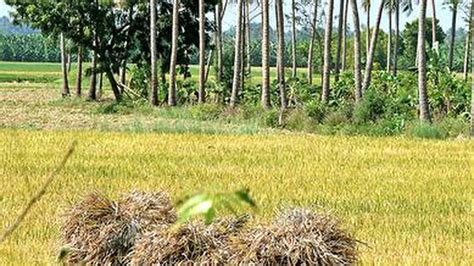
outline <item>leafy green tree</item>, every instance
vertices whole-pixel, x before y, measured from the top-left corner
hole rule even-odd
[[[404,29],[402,33],[402,43],[401,52],[406,62],[405,64],[410,64],[404,66],[406,67],[413,66],[414,61],[413,60],[416,56],[417,43],[418,39],[418,18],[414,21],[406,24]],[[436,33],[436,41],[442,44],[447,36],[446,35],[441,27],[440,28],[439,23],[437,20]],[[426,36],[425,41],[428,43],[429,47],[433,47],[433,43],[431,31],[430,27],[425,27],[425,34]],[[431,18],[426,18],[426,24],[431,24]],[[429,60],[429,58],[426,59]]]

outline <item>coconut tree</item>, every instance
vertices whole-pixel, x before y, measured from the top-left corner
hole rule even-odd
[[[156,20],[156,0],[150,0],[150,43],[151,65],[151,86],[150,103],[154,106],[158,106],[158,93],[157,58],[157,43]]]
[[[292,78],[295,78],[297,73],[297,62],[296,58],[297,54],[296,49],[296,23],[296,5],[295,0],[291,0],[291,14],[292,36],[291,40],[292,52]]]
[[[426,68],[425,42],[425,28],[426,10],[426,6],[427,0],[420,0],[418,30],[418,46],[417,50],[418,54],[418,82],[419,98],[420,120],[423,122],[431,123],[431,119],[428,102],[427,91]]]
[[[92,52],[91,73],[89,86],[88,99],[92,101],[98,100],[97,99],[97,62],[98,56],[96,50],[92,51]],[[93,42],[95,46],[97,42],[97,36],[95,31],[94,29],[93,36]]]
[[[386,70],[388,74],[391,70],[392,54],[392,14],[393,10],[394,0],[387,0],[386,2],[386,6],[385,8],[387,13],[389,26],[388,30],[387,49],[387,59]]]
[[[373,0],[363,0],[362,2],[362,6],[364,9],[366,13],[366,25],[367,29],[366,42],[366,54],[368,57],[370,47],[370,43],[371,27],[370,19],[371,15],[370,13],[371,11],[371,1]]]
[[[270,98],[270,93],[269,89],[270,85],[270,79],[269,56],[270,43],[269,34],[269,0],[262,0],[261,6],[262,12],[262,88],[261,103],[263,107],[267,109],[271,107]]]
[[[333,21],[333,16],[334,0],[328,0],[328,14],[325,31],[324,46],[324,59],[323,68],[322,91],[322,99],[321,97],[322,102],[328,102],[329,98],[330,82],[330,78],[331,56],[331,41]]]
[[[355,88],[355,99],[357,104],[362,97],[361,82],[362,84],[361,78],[362,80],[361,73],[361,42],[360,25],[358,9],[356,0],[350,0],[352,8],[352,13],[354,28],[354,66]]]
[[[170,75],[170,79],[168,91],[168,106],[176,106],[176,72],[177,56],[178,46],[179,24],[179,14],[180,0],[174,0],[173,3],[172,26],[172,43],[171,48],[170,69],[169,71]]]
[[[449,0],[445,2],[449,7],[452,13],[451,32],[451,39],[449,52],[448,63],[449,70],[452,71],[453,66],[454,50],[455,46],[456,26],[458,7],[460,3],[460,0]]]
[[[468,79],[469,65],[469,57],[471,53],[472,47],[470,44],[471,40],[471,25],[473,20],[473,16],[470,15],[470,10],[467,10],[467,24],[468,32],[466,35],[466,40],[465,44],[464,49],[463,72],[463,79],[466,83]]]
[[[471,128],[470,132],[472,137],[474,137],[474,56],[471,56],[471,65],[472,77],[473,81],[471,83],[471,88],[472,86],[471,93]],[[471,47],[474,47],[474,0],[471,0],[470,15],[470,27],[471,43]]]
[[[279,123],[282,124],[282,117],[283,113],[287,107],[287,100],[285,84],[285,60],[284,55],[285,51],[284,28],[283,0],[275,0],[276,16],[277,24],[276,22],[277,34],[277,75],[278,85],[280,96],[280,116]]]
[[[348,15],[348,11],[349,5],[350,0],[346,0],[345,3],[344,10],[343,25],[342,43],[341,62],[341,70],[343,73],[346,69],[346,59],[347,43],[348,20],[347,22]]]
[[[341,64],[342,43],[344,25],[343,27],[344,21],[344,12],[345,0],[340,0],[339,5],[338,26],[337,40],[336,61],[334,74],[336,83],[339,79],[339,75]]]
[[[205,40],[206,35],[205,30],[205,5],[204,0],[199,0],[199,80],[198,103],[204,103],[206,99],[205,90],[206,61]]]
[[[312,30],[310,42],[308,50],[307,76],[308,84],[312,85],[313,79],[313,63],[314,49],[315,41],[317,33],[317,26],[318,10],[319,0],[314,0],[313,8],[314,7],[313,13],[313,17],[311,25],[311,32]]]
[[[250,0],[246,0],[245,3],[245,42],[246,62],[246,71],[250,76],[251,72],[251,57],[250,59],[251,53],[251,27],[250,23],[251,19],[250,16],[250,4],[253,2]]]
[[[402,0],[394,0],[395,8],[394,6],[395,20],[395,37],[393,51],[394,51],[393,60],[393,75],[396,76],[398,72],[398,52],[399,48],[400,32],[400,16],[399,18],[400,12],[400,1]]]
[[[62,96],[65,97],[69,96],[70,94],[68,80],[68,75],[67,58],[66,51],[64,34],[62,32],[60,35],[60,41],[61,59],[61,63],[63,79],[62,88]]]
[[[436,38],[436,25],[437,21],[436,8],[435,0],[431,0],[432,10],[432,41],[433,39],[432,48],[437,52],[435,53],[439,53],[439,45]],[[426,4],[425,7],[426,9]]]
[[[80,45],[78,45],[77,50],[77,68],[76,87],[76,96],[81,97],[82,91],[82,46]]]
[[[236,13],[237,15],[236,26],[235,41],[234,58],[233,75],[233,79],[231,95],[229,104],[232,108],[236,106],[239,91],[241,84],[241,74],[242,76],[241,67],[241,53],[242,31],[242,18],[243,0],[237,0],[237,9]]]
[[[364,80],[362,86],[362,94],[364,94],[367,89],[370,85],[374,58],[376,47],[379,32],[381,19],[382,19],[383,12],[385,4],[385,0],[381,0],[377,15],[375,28],[372,34],[370,45],[369,53],[367,57]]]

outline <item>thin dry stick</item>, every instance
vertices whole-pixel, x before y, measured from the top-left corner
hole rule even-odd
[[[66,154],[63,159],[60,163],[57,168],[50,172],[44,184],[34,197],[31,198],[26,207],[17,218],[14,223],[3,232],[0,236],[0,244],[2,244],[13,231],[19,226],[35,203],[39,201],[44,194],[45,194],[48,187],[52,182],[54,178],[62,169],[72,154],[74,150],[77,143],[75,140],[70,146]]]

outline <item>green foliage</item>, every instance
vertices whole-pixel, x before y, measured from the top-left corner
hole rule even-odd
[[[189,198],[183,201],[180,205],[177,212],[178,214],[178,223],[183,223],[197,216],[203,216],[205,224],[211,224],[219,210],[225,210],[237,215],[238,210],[242,208],[243,205],[247,205],[254,209],[257,207],[255,202],[249,194],[249,189],[243,189],[230,193],[200,193]]]
[[[45,37],[39,33],[34,33],[30,34],[0,34],[0,61],[45,62],[58,62],[60,59],[60,54],[59,47],[54,39],[52,39]]]
[[[209,121],[207,120],[214,120],[218,119],[223,110],[223,107],[215,104],[211,104],[207,103],[205,104],[201,104],[192,106],[188,109],[191,115],[194,119]]]
[[[303,109],[299,108],[295,108],[297,109],[290,110],[287,115],[285,119],[285,122],[284,127],[291,130],[298,131],[307,131],[314,127],[314,122]]]
[[[328,111],[328,109],[327,105],[318,100],[313,99],[308,102],[304,105],[304,109],[307,115],[317,123],[321,123],[324,119]]]
[[[445,139],[447,136],[446,132],[438,126],[437,125],[418,122],[415,122],[408,126],[407,130],[407,134],[410,136],[414,137],[430,139]]]
[[[386,109],[386,100],[384,95],[375,91],[374,89],[369,89],[365,93],[361,102],[355,106],[354,115],[354,123],[361,124],[371,122],[375,122],[379,119],[382,118],[385,113]]]

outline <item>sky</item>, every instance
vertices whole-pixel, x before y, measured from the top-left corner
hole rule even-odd
[[[437,7],[436,5],[437,16],[443,29],[446,31],[451,28],[451,18],[452,16],[450,11],[447,7],[443,5],[444,0],[435,0]],[[235,8],[232,4],[227,10],[223,25],[226,30],[235,24]],[[418,7],[415,6],[414,10],[408,17],[407,14],[400,14],[400,26],[402,30],[406,23],[414,20],[419,16],[418,11]],[[376,16],[377,10],[381,0],[372,0],[371,19],[372,27]],[[9,6],[5,4],[4,0],[0,0],[0,16],[8,16],[10,10],[11,10]],[[464,18],[464,14],[459,14],[457,21],[457,28],[466,28],[466,24],[463,20]],[[359,11],[360,15],[361,26],[365,28],[365,23],[367,15],[360,7]],[[334,12],[337,17],[338,15],[340,0],[334,0]],[[388,20],[384,17],[381,22],[381,26],[386,32],[388,28]],[[284,10],[288,14],[290,10],[290,0],[284,0],[285,4]],[[430,2],[428,0],[427,17],[431,17],[432,11]],[[274,25],[275,17],[273,9],[270,13],[271,25]],[[257,16],[253,22],[260,22],[260,16]],[[349,21],[352,22],[351,14],[351,10],[349,10]],[[258,15],[258,11],[253,14]],[[323,0],[324,4],[327,0]],[[336,19],[335,21],[334,21],[337,26]],[[288,26],[289,22],[285,24]],[[272,0],[269,1],[273,3]]]

